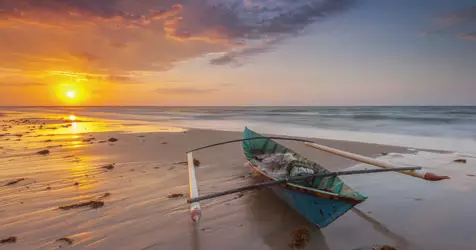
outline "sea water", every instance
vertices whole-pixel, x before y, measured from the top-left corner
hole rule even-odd
[[[72,114],[111,119],[144,121],[182,127],[231,131],[242,131],[246,126],[261,133],[331,139],[366,142],[414,148],[476,153],[476,106],[385,106],[383,107],[55,107],[51,108],[37,107],[6,107],[1,109],[0,113],[9,111],[42,112]]]

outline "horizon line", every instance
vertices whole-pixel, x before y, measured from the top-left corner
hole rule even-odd
[[[44,107],[73,108],[80,108],[103,107],[251,107],[249,108],[256,107],[476,107],[476,104],[466,105],[439,105],[423,104],[418,105],[275,105],[277,106],[271,105],[213,105],[65,105],[4,105],[0,105],[0,108],[39,108]]]

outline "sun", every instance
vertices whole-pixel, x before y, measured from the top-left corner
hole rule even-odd
[[[76,96],[76,92],[72,90],[66,92],[66,96],[70,99],[74,99]]]
[[[56,85],[53,91],[55,92],[56,97],[58,100],[58,104],[73,105],[80,105],[88,98],[88,94],[86,90],[86,86],[82,84],[72,83],[61,83]]]

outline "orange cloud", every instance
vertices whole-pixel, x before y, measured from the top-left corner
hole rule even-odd
[[[241,57],[267,52],[273,44],[268,42],[293,33],[314,21],[319,16],[346,9],[353,0],[302,0],[292,3],[286,0],[269,1],[265,0],[225,0],[221,1],[207,0],[193,0],[184,2],[175,0],[70,0],[66,1],[52,0],[0,0],[0,87],[14,84],[29,86],[33,84],[39,88],[64,82],[85,83],[90,82],[92,87],[99,88],[103,85],[114,84],[156,83],[160,73],[172,69],[177,63],[215,53],[227,56],[210,61],[214,64],[226,64],[227,60],[235,62]],[[6,92],[3,96],[11,96]]]

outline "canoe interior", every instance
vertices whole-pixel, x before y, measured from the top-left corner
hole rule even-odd
[[[303,215],[314,224],[320,227],[325,227],[357,204],[363,202],[367,197],[354,190],[343,182],[339,177],[325,177],[323,178],[318,178],[302,183],[288,183],[284,188],[281,186],[273,187],[273,191],[281,198]],[[311,161],[289,149],[270,139],[243,140],[242,144],[244,153],[251,166],[263,175],[270,179],[276,179],[258,167],[260,163],[256,156],[265,154],[284,153],[292,153],[296,159],[301,163],[310,166],[319,173],[328,173],[329,171],[315,162]],[[246,139],[263,136],[245,127],[243,138]]]

